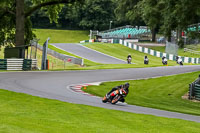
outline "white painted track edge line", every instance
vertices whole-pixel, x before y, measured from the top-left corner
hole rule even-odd
[[[93,49],[87,47],[82,45],[83,44],[77,43],[79,45],[83,47],[96,52],[104,55],[110,57],[121,61],[126,62],[125,60],[120,59],[113,56],[108,55]]]
[[[69,52],[63,49],[56,46],[52,44],[50,45],[52,45],[59,49],[67,52],[78,56],[83,59],[86,59],[95,63],[99,63],[100,62],[96,62],[92,60],[81,56],[72,52]],[[62,43],[60,44],[64,44],[66,43]],[[102,64],[101,62],[100,64]],[[55,44],[56,44],[56,43],[55,42]],[[75,56],[75,58],[76,58],[76,57]]]

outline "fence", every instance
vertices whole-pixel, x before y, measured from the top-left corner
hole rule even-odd
[[[30,70],[37,69],[37,60],[35,59],[0,59],[0,70]]]
[[[189,85],[189,95],[188,97],[191,101],[193,99],[200,100],[200,76],[199,74],[199,78],[190,84]]]
[[[200,51],[196,51],[188,48],[184,48],[184,52],[188,52],[194,54],[200,55]]]
[[[132,43],[127,42],[123,40],[120,40],[119,43],[123,45],[138,51],[149,54],[153,56],[160,57],[164,56],[169,60],[177,61],[176,60],[176,55],[165,53],[164,53],[154,50],[140,46],[137,45]],[[183,57],[181,57],[183,62],[186,63],[200,64],[200,58]]]
[[[55,57],[64,61],[67,61],[71,63],[80,65],[84,65],[84,60],[79,58],[77,58],[70,56],[62,54],[59,53],[55,51],[48,48],[47,53]],[[41,50],[43,50],[43,47],[41,45],[37,45],[37,48]],[[36,46],[35,43],[34,45]]]

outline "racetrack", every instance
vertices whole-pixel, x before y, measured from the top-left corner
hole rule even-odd
[[[126,64],[126,61],[124,61],[120,59],[110,56],[94,50],[86,47],[80,44],[61,43],[53,43],[55,44],[50,44],[52,45],[63,50],[76,55],[83,58],[90,60],[94,62],[105,64]]]
[[[73,103],[89,105],[99,107],[124,111],[136,113],[149,114],[166,117],[172,118],[176,118],[193,121],[200,122],[200,116],[195,116],[172,112],[155,109],[148,108],[131,105],[122,104],[116,105],[106,104],[102,103],[100,98],[79,94],[81,93],[76,93],[69,89],[69,86],[77,84],[105,81],[123,80],[147,78],[162,76],[189,72],[200,71],[200,66],[175,66],[173,67],[166,67],[144,68],[118,69],[102,70],[75,71],[45,72],[4,72],[0,73],[0,88],[10,90],[12,91],[25,93],[46,98],[55,99],[62,101]],[[135,89],[133,87],[129,89]]]

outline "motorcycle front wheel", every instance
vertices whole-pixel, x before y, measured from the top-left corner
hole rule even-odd
[[[104,96],[102,100],[103,103],[106,103],[108,100],[106,96]]]

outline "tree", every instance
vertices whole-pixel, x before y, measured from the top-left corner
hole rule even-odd
[[[82,19],[79,25],[85,29],[103,30],[108,29],[109,27],[109,23],[114,20],[114,10],[115,6],[112,0],[86,0],[81,11],[81,15]]]
[[[118,20],[123,21],[129,21],[129,23],[136,26],[147,25],[151,28],[152,34],[152,41],[155,41],[156,35],[156,31],[159,27],[161,18],[160,15],[160,6],[158,5],[158,1],[160,0],[120,0],[118,6],[115,11],[116,15],[117,17],[118,15]]]
[[[141,16],[139,11],[140,11],[140,9],[138,10],[136,6],[141,0],[118,0],[117,2],[117,6],[115,10],[115,14],[117,18],[118,21],[122,23],[129,24],[136,26],[144,26],[145,24]]]
[[[164,6],[162,2],[159,1],[161,0],[144,0],[140,1],[137,5],[137,9],[139,10],[140,8],[140,14],[145,22],[150,28],[152,32],[152,41],[154,42],[156,39],[156,34],[159,30],[162,23],[162,19],[163,20],[161,12],[162,12]]]
[[[200,10],[198,5],[200,4],[200,1],[192,0],[161,0],[163,3],[164,7],[162,11],[163,21],[162,30],[164,34],[168,37],[168,41],[171,41],[171,31],[177,31],[177,41],[183,42],[182,41],[181,32],[183,31],[187,31],[188,33],[188,26],[195,23],[198,23],[200,19],[199,18],[200,14],[199,13]],[[179,44],[181,44],[180,42]]]
[[[58,13],[62,10],[63,4],[67,4],[69,3],[73,4],[75,2],[82,2],[82,0],[15,0],[9,1],[5,0],[1,0],[0,5],[0,11],[1,9],[0,16],[0,23],[1,21],[0,28],[1,28],[0,35],[3,39],[0,40],[0,44],[4,44],[9,43],[11,42],[15,44],[15,46],[21,46],[25,45],[25,41],[27,43],[33,36],[31,29],[30,15],[35,11],[42,8],[46,8],[46,13],[47,13],[49,17],[51,22],[57,22],[58,17]],[[15,35],[15,40],[13,36],[13,35]],[[15,13],[16,10],[16,15]]]

